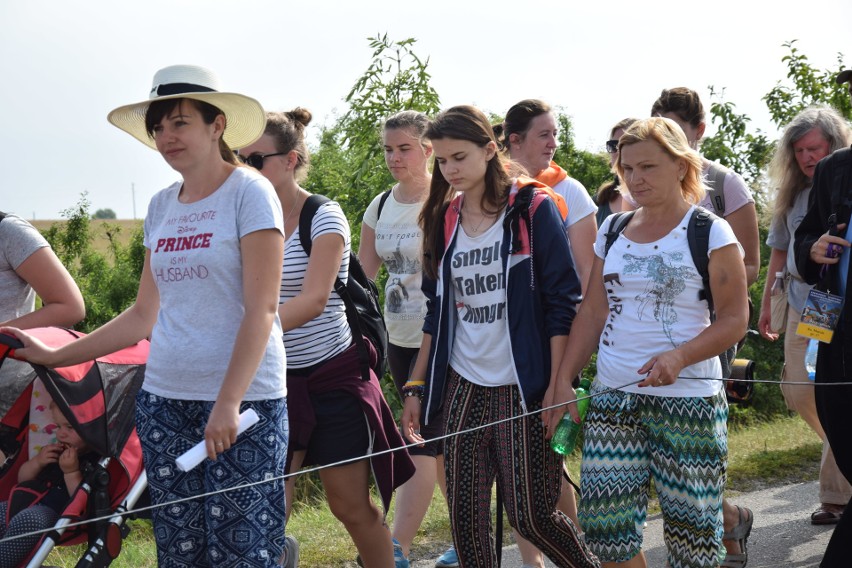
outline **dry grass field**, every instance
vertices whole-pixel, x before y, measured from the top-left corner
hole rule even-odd
[[[106,229],[105,225],[119,228],[118,236],[121,243],[126,245],[134,228],[141,227],[143,222],[141,219],[135,220],[93,220],[90,220],[90,231],[95,237],[93,244],[96,250],[103,252],[107,251]],[[67,222],[64,220],[36,220],[30,222],[41,232],[45,231],[53,225],[58,223],[61,224]]]

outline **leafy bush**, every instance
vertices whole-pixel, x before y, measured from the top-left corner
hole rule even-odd
[[[123,245],[119,237],[123,229],[115,224],[104,224],[100,229],[104,234],[97,234],[90,226],[89,202],[84,192],[77,205],[62,212],[65,222],[52,224],[43,234],[80,288],[86,305],[86,318],[77,326],[80,331],[90,332],[115,317],[134,302],[144,261],[145,251],[141,227],[132,231],[129,243]],[[108,243],[107,254],[99,252],[92,246],[95,238],[105,238]]]

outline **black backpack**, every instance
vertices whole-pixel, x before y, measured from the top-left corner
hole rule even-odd
[[[334,289],[344,302],[346,315],[361,362],[361,374],[363,380],[368,381],[371,360],[368,347],[365,343],[365,338],[369,340],[378,353],[377,363],[371,368],[380,380],[384,375],[388,344],[388,336],[384,320],[379,307],[379,294],[375,283],[367,277],[356,255],[350,251],[348,278],[345,284],[339,277],[335,279]],[[300,214],[298,231],[301,244],[307,255],[310,256],[312,245],[310,236],[312,221],[319,207],[330,200],[324,196],[315,194],[308,197]]]

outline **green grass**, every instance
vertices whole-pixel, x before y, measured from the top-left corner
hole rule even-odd
[[[797,482],[817,479],[821,452],[821,443],[815,433],[797,416],[730,430],[729,439],[728,495],[788,482]],[[300,542],[301,565],[305,567],[355,567],[356,550],[342,526],[332,515],[324,503],[310,505],[302,503],[295,507],[288,529]],[[451,540],[446,504],[436,490],[432,503],[413,546],[411,559],[433,558],[442,552]],[[119,567],[155,566],[156,562],[150,527],[146,521],[132,521],[133,529],[120,556],[113,565]],[[74,566],[79,552],[68,548],[53,551],[46,564],[67,567]],[[579,457],[576,453],[567,460],[569,470],[577,480],[579,469]],[[387,521],[392,525],[392,513]],[[508,530],[504,542],[509,542]]]

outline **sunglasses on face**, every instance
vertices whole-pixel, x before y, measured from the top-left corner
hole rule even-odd
[[[258,170],[259,171],[263,169],[264,163],[264,159],[267,157],[272,157],[276,156],[285,155],[287,152],[276,152],[278,153],[260,154],[253,154],[247,157],[240,155],[237,156],[242,162]]]
[[[618,140],[609,140],[605,142],[606,150],[606,151],[611,154],[617,153],[618,149]]]

